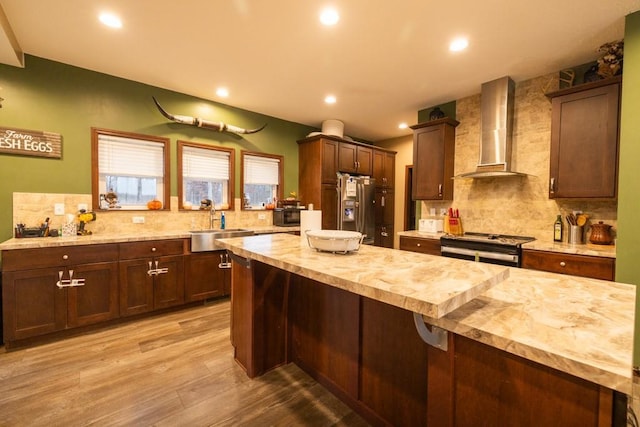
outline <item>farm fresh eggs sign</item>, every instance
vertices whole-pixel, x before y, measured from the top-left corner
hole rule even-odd
[[[62,135],[50,132],[25,130],[0,127],[0,154],[13,154],[31,156],[55,158],[61,158],[62,146]]]

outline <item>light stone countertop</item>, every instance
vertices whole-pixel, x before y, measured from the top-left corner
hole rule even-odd
[[[13,238],[1,243],[0,244],[0,250],[8,250],[71,246],[143,241],[188,238],[192,237],[189,231],[162,231],[148,232],[143,233],[129,234],[115,233],[111,234],[95,234],[83,236],[59,237],[25,238]],[[259,226],[246,228],[252,230],[257,234],[280,233],[287,233],[299,231],[299,227]]]
[[[240,256],[252,259],[364,296],[423,314],[426,322],[508,352],[609,388],[631,395],[634,321],[636,289],[633,285],[485,264],[363,245],[358,252],[345,255],[315,252],[296,236],[266,235],[219,240],[219,244]]]

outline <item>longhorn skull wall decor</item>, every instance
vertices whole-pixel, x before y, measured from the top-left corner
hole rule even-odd
[[[259,128],[253,129],[245,129],[223,123],[224,122],[214,122],[199,118],[179,115],[173,115],[164,110],[155,97],[152,97],[160,113],[168,119],[178,123],[204,128],[221,132],[229,132],[239,134],[250,134],[258,132],[265,128],[266,124]]]

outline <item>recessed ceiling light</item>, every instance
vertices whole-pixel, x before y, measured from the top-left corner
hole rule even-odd
[[[337,100],[335,96],[331,95],[327,95],[325,98],[325,103],[330,104],[332,104],[336,103]]]
[[[101,13],[99,16],[99,20],[105,25],[112,28],[120,28],[122,27],[122,23],[121,19],[116,15],[111,13],[104,12],[106,13]]]
[[[408,124],[404,122],[402,124],[401,122],[398,126],[399,129],[404,129],[408,128]]]
[[[229,92],[227,88],[223,87],[221,87],[216,90],[216,94],[220,97],[221,97],[225,98],[229,96]]]
[[[340,17],[336,9],[331,8],[327,8],[323,10],[322,11],[320,15],[320,20],[322,24],[326,26],[330,26],[335,25],[339,21]]]
[[[462,37],[454,39],[451,43],[450,42],[449,49],[450,51],[455,52],[461,51],[467,48],[469,43],[467,38]]]

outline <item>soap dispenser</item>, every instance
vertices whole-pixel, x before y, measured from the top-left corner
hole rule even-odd
[[[226,223],[225,213],[223,211],[221,214],[220,225],[221,229],[225,229]]]

